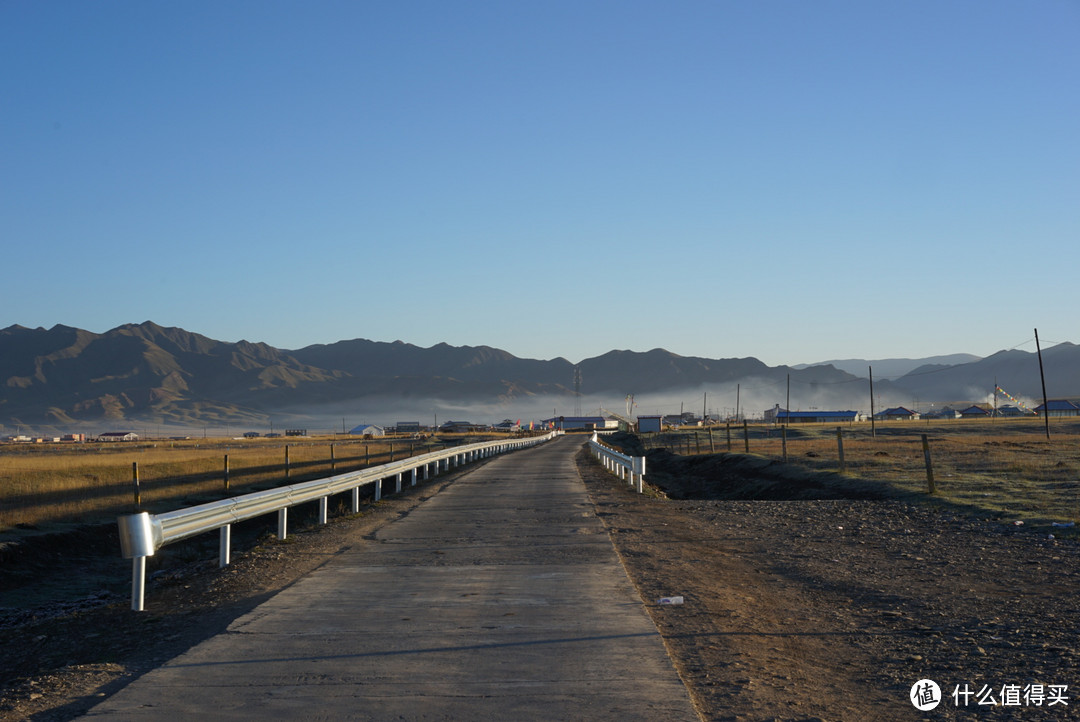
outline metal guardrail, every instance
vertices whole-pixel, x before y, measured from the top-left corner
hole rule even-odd
[[[599,441],[598,434],[594,433],[589,443],[591,451],[609,472],[616,474],[621,479],[628,480],[628,484],[634,487],[638,493],[643,493],[643,480],[645,473],[645,456],[634,457],[621,453]]]
[[[225,567],[231,562],[231,525],[254,517],[278,512],[278,539],[287,538],[288,507],[314,501],[319,501],[319,524],[327,523],[328,497],[352,491],[352,513],[360,512],[360,488],[373,483],[375,501],[381,498],[383,480],[395,478],[395,492],[401,492],[404,475],[409,474],[411,485],[415,486],[421,473],[424,480],[464,463],[545,442],[562,433],[554,431],[542,436],[472,444],[419,455],[395,462],[312,481],[290,485],[154,515],[144,512],[117,518],[123,557],[133,559],[131,608],[135,611],[144,611],[146,559],[163,546],[206,532],[219,530],[219,565]]]

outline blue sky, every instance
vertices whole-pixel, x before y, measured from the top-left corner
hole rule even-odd
[[[98,331],[146,319],[228,341],[248,339],[287,349],[357,337],[419,344],[492,345],[523,357],[579,360],[613,349],[665,348],[682,355],[759,358],[772,366],[839,358],[917,357],[958,351],[986,355],[1032,338],[1077,342],[1074,285],[1080,261],[1080,5],[1072,0],[1026,2],[592,2],[174,2],[0,2],[0,230],[4,240],[0,326],[65,324]]]

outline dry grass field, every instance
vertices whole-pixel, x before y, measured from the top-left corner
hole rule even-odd
[[[160,512],[184,505],[331,475],[395,460],[439,448],[446,439],[413,440],[408,438],[367,440],[327,436],[244,440],[217,438],[191,440],[70,444],[0,444],[0,534],[18,528],[32,528],[60,524],[80,524],[110,521],[117,515],[132,513],[135,507],[135,470],[139,480],[139,498],[142,510]],[[228,490],[225,483],[226,455],[228,459]]]
[[[927,496],[927,477],[922,435],[927,437],[936,489],[933,499],[1005,521],[1053,527],[1058,534],[1071,535],[1076,531],[1051,525],[1080,522],[1080,419],[1051,418],[1049,440],[1043,419],[878,422],[873,436],[869,422],[841,426],[844,457],[843,480],[857,485],[860,480],[883,483],[897,495]],[[788,463],[809,471],[840,472],[836,424],[792,424],[786,431],[776,426],[749,425],[749,453],[775,463],[786,459]],[[728,451],[728,431],[721,427],[710,429],[692,429],[647,436],[643,440],[648,448],[665,448],[684,457]],[[745,454],[746,444],[742,427],[732,426],[730,451]]]

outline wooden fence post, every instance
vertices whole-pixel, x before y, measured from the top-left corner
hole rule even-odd
[[[334,443],[330,443],[330,463],[332,472],[336,471],[335,447]]]
[[[846,467],[845,462],[844,450],[843,446],[842,427],[837,427],[836,432],[838,448],[839,464],[839,470],[841,473],[845,472]]]
[[[748,422],[744,418],[743,426],[744,440],[745,454],[750,452],[749,438],[748,431]]]
[[[923,433],[922,440],[927,478],[927,485],[928,493],[932,495],[936,493],[936,487],[933,472],[930,449],[927,435]]]
[[[782,460],[787,463],[787,439],[786,426],[782,428]]]
[[[138,469],[138,462],[132,462],[132,474],[134,497],[134,503],[135,513],[139,513],[141,510],[141,502],[140,485]]]
[[[726,439],[727,451],[730,453],[732,449],[731,426],[730,421],[726,423]]]
[[[229,469],[229,456],[227,453],[224,457],[224,467],[223,471],[224,475],[224,490],[228,492],[230,488]]]
[[[285,476],[287,480],[290,476],[290,445],[286,443],[285,448]]]
[[[715,454],[715,450],[712,427],[708,429],[709,442],[710,450],[710,454]]]

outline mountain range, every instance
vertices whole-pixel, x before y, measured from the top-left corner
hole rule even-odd
[[[429,405],[436,400],[461,407],[474,402],[510,408],[555,398],[564,409],[584,398],[622,398],[628,394],[659,396],[681,390],[732,391],[740,384],[746,402],[755,388],[761,404],[786,403],[785,393],[791,393],[792,409],[815,403],[858,408],[868,406],[868,381],[828,363],[801,368],[771,367],[754,358],[711,359],[681,356],[662,349],[640,352],[614,350],[575,365],[561,357],[549,360],[522,359],[498,348],[440,345],[424,348],[399,341],[390,343],[356,339],[286,351],[263,343],[218,341],[178,328],[167,328],[148,322],[127,324],[100,334],[62,325],[32,329],[16,325],[0,330],[0,424],[59,429],[78,423],[114,424],[137,420],[190,426],[259,423],[272,414],[308,415],[319,409],[340,409],[380,399],[391,405]],[[894,380],[874,380],[875,395],[901,403],[984,401],[996,382],[1011,393],[1041,399],[1036,355],[1020,351],[1003,351],[987,358],[956,364],[943,363],[936,357]],[[1080,394],[1080,347],[1066,343],[1044,351],[1051,397]],[[874,361],[851,360],[853,364],[872,365]],[[574,393],[577,374],[581,395]]]
[[[897,358],[871,360],[863,359],[845,359],[824,361],[810,364],[798,364],[791,368],[801,369],[817,365],[831,365],[838,369],[859,376],[866,376],[871,365],[876,378],[888,379],[903,376],[920,367],[929,365],[950,366],[978,362],[981,358],[971,354],[959,353],[954,354],[935,356],[921,359]]]

